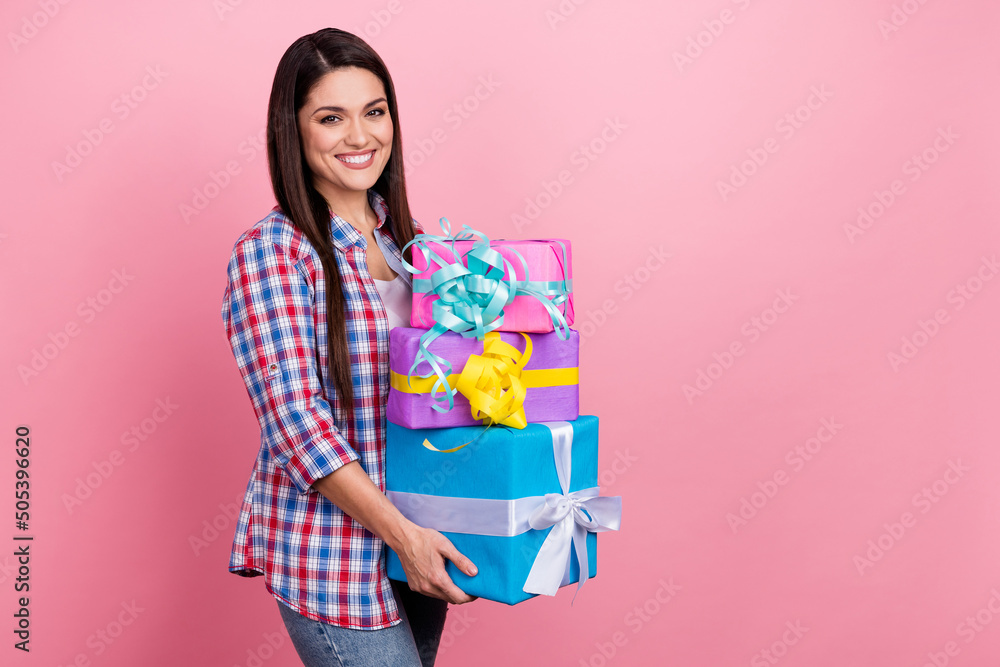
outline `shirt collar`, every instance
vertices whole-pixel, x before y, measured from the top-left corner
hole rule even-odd
[[[369,202],[378,217],[378,222],[375,229],[380,229],[389,219],[389,213],[388,206],[380,194],[373,189],[369,189],[368,194]]]
[[[335,246],[342,250],[346,250],[350,246],[366,247],[366,242],[362,235],[348,222],[343,219],[338,215],[333,214],[330,223],[332,239]],[[390,220],[388,213],[388,207],[382,196],[373,189],[369,188],[367,192],[369,202],[378,219],[376,230],[380,230],[386,222]],[[381,232],[384,234],[389,230]]]

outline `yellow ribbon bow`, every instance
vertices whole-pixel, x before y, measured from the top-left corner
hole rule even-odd
[[[482,355],[470,355],[456,384],[456,389],[469,400],[473,418],[482,420],[484,424],[500,424],[520,429],[524,429],[527,424],[523,405],[525,400],[527,388],[520,376],[532,353],[532,344],[529,336],[521,332],[525,340],[525,349],[523,353],[513,346],[502,341],[498,332],[486,333],[484,340],[484,350]]]

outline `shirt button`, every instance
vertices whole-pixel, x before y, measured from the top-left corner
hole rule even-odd
[[[271,375],[273,375],[277,374],[278,369],[278,365],[276,363],[272,363],[268,368]]]

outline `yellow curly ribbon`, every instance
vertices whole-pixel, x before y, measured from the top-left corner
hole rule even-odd
[[[452,448],[443,450],[436,448],[429,440],[425,438],[422,444],[426,448],[432,451],[443,453],[451,453],[457,451],[467,445],[471,443],[472,441],[463,444],[457,447]]]

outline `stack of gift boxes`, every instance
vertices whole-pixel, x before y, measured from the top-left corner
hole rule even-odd
[[[574,318],[570,243],[565,240],[493,241],[467,226],[453,235],[446,218],[441,219],[445,235],[418,234],[412,243],[412,264],[404,263],[413,276],[412,328],[393,328],[390,332],[390,376],[386,462],[386,494],[403,514],[419,525],[438,530],[477,565],[478,575],[469,578],[448,560],[445,568],[457,586],[469,594],[512,605],[540,594],[554,595],[558,588],[578,581],[578,588],[596,573],[596,533],[620,527],[621,498],[598,495],[598,418],[579,414],[579,334],[570,328]],[[395,552],[386,548],[388,577],[405,581],[405,573]]]

